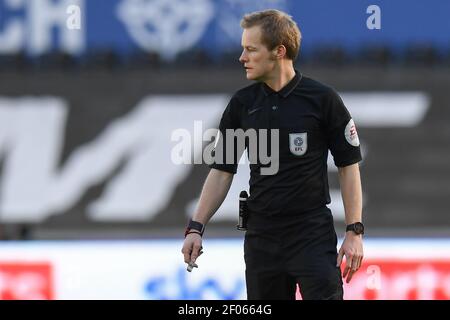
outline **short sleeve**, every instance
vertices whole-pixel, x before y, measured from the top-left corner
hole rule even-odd
[[[324,101],[324,110],[325,128],[328,147],[333,157],[335,165],[338,167],[344,167],[358,162],[362,160],[359,138],[354,121],[339,95],[334,90],[330,90],[327,94]]]
[[[231,133],[240,128],[239,113],[241,105],[235,95],[228,104],[222,115],[219,126],[219,130],[215,142],[215,146],[213,152],[213,161],[208,167],[235,174],[237,171],[238,164],[244,150],[238,150],[238,146],[237,139],[232,137]]]

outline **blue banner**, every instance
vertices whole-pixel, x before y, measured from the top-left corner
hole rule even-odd
[[[63,51],[77,56],[92,50],[111,49],[123,55],[138,51],[155,52],[169,61],[181,53],[200,47],[213,55],[228,51],[239,50],[241,31],[239,23],[244,13],[271,8],[287,11],[298,23],[303,35],[302,48],[304,52],[323,45],[338,45],[349,51],[358,50],[362,45],[377,44],[386,45],[394,49],[401,49],[410,44],[424,44],[436,46],[439,50],[447,50],[450,42],[450,25],[447,20],[450,13],[450,1],[440,0],[417,1],[395,0],[348,0],[344,1],[326,0],[304,1],[274,0],[60,0],[0,0],[0,54],[11,54],[24,51],[33,56],[44,54],[53,51]]]

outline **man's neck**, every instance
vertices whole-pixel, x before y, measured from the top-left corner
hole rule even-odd
[[[295,76],[295,71],[292,65],[291,65],[284,68],[280,68],[278,72],[275,72],[275,75],[264,81],[266,84],[268,86],[273,90],[277,92],[279,91],[291,81]]]

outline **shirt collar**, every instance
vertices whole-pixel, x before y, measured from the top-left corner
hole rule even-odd
[[[302,78],[302,74],[297,71],[299,70],[295,70],[295,75],[293,79],[292,79],[280,90],[278,92],[269,87],[267,84],[263,83],[262,86],[263,91],[266,96],[273,94],[278,93],[283,97],[286,98],[299,84]]]

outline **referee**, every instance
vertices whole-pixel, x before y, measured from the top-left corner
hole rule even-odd
[[[239,59],[245,68],[247,79],[257,82],[236,92],[223,113],[219,127],[221,140],[226,140],[226,129],[258,129],[279,130],[278,170],[275,174],[265,175],[261,173],[262,162],[250,163],[250,196],[247,201],[249,214],[247,231],[245,235],[244,250],[247,295],[248,299],[295,299],[296,287],[298,283],[303,299],[343,299],[342,277],[349,282],[360,267],[363,257],[362,191],[358,163],[361,159],[360,145],[354,122],[339,96],[333,89],[300,73],[292,67],[299,51],[301,36],[299,29],[290,16],[278,10],[266,10],[245,15],[241,22],[243,51]],[[207,223],[225,199],[237,169],[239,153],[231,163],[224,161],[217,153],[206,180],[194,215],[187,226],[183,248],[184,261],[192,265],[201,253],[203,231]],[[338,170],[347,226],[345,240],[337,253],[337,239],[331,211],[327,206],[330,202],[327,174],[327,162],[328,150],[330,150]],[[346,259],[343,274],[340,268],[344,255]],[[225,152],[219,155],[225,157]]]

